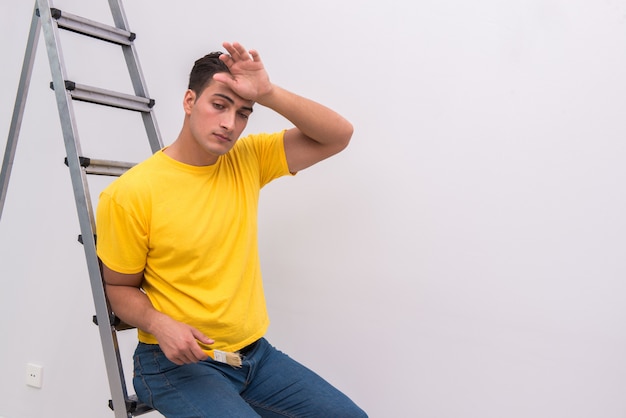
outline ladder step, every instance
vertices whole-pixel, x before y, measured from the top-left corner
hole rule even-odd
[[[113,313],[109,313],[109,324],[117,331],[123,331],[128,330],[135,329],[137,328],[124,322],[118,317]],[[99,325],[98,320],[96,315],[93,315],[92,320],[95,325]]]
[[[136,39],[136,34],[116,27],[104,24],[85,18],[68,13],[56,8],[50,8],[52,18],[56,20],[58,27],[70,31],[98,39],[120,45],[129,46]],[[39,15],[39,9],[36,14]]]
[[[137,395],[133,394],[126,399],[126,412],[131,413],[135,417],[152,411],[154,409],[147,405],[142,403],[138,401]],[[112,400],[109,400],[109,406],[111,410],[114,410]]]
[[[86,173],[96,175],[114,176],[118,177],[136,164],[134,163],[123,162],[117,161],[93,159],[86,157],[79,157],[81,167],[83,167]],[[65,165],[68,165],[68,161],[65,157]]]
[[[72,99],[87,102],[108,106],[124,109],[142,112],[150,112],[155,103],[153,99],[146,98],[90,86],[79,84],[72,81],[66,80],[64,88],[69,91]],[[54,90],[54,85],[51,81],[50,88]]]

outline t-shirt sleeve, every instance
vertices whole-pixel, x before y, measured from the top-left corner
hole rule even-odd
[[[136,217],[129,208],[125,208],[120,204],[106,190],[101,193],[96,213],[97,249],[97,255],[108,268],[123,274],[135,274],[144,270],[148,249],[148,232],[145,223]]]
[[[285,131],[281,131],[273,134],[258,134],[255,143],[259,157],[260,165],[260,177],[261,187],[275,179],[287,175],[291,175],[288,168],[284,145],[284,135]]]

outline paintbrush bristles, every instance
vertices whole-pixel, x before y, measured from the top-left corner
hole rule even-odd
[[[242,366],[242,359],[240,354],[238,353],[226,353],[226,363],[232,366],[237,368],[241,368]]]
[[[242,367],[242,363],[241,354],[237,353],[226,352],[218,350],[213,350],[214,360],[219,361],[217,362],[225,363],[231,366],[238,368]]]

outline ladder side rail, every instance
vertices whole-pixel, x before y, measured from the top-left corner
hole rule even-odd
[[[51,0],[36,0],[39,7],[40,21],[46,43],[49,61],[54,85],[58,87],[54,90],[61,122],[70,173],[75,197],[83,243],[96,311],[99,322],[99,331],[103,348],[110,389],[116,418],[129,418],[133,417],[127,411],[126,404],[127,392],[121,362],[119,355],[113,356],[109,353],[119,353],[116,335],[109,323],[108,305],[106,301],[99,264],[96,252],[95,239],[95,223],[91,214],[92,208],[88,193],[86,176],[81,167],[79,159],[81,155],[73,109],[70,95],[64,87],[64,81],[66,74],[62,59],[58,28],[51,15]]]
[[[133,87],[137,96],[149,98],[147,87],[141,68],[137,51],[134,42],[129,45],[122,45],[122,48],[129,72]],[[156,152],[163,148],[163,143],[153,108],[148,112],[142,112],[141,116],[145,127],[152,152]],[[117,28],[130,32],[129,26],[121,0],[108,0],[111,11],[113,16],[113,20]]]
[[[6,198],[10,176],[16,151],[19,134],[21,127],[26,102],[33,69],[37,46],[41,31],[41,24],[36,12],[37,8],[35,3],[30,27],[24,59],[17,91],[16,98],[3,160],[2,168],[0,172],[0,220],[2,215],[4,205]]]

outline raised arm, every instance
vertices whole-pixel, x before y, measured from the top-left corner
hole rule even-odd
[[[271,93],[258,102],[279,113],[293,123],[295,128],[289,129],[285,134],[285,150],[290,172],[296,172],[306,168],[341,151],[349,144],[353,131],[353,127],[349,122],[337,113],[327,107],[278,87],[274,86]]]
[[[290,172],[297,172],[341,151],[349,144],[353,131],[351,123],[334,111],[316,102],[293,93],[273,84],[270,80],[257,51],[253,50],[248,51],[239,43],[223,43],[224,48],[229,52],[220,57],[230,69],[231,74],[218,73],[213,78],[228,85],[236,93],[245,99],[252,100],[277,112],[290,121],[296,127],[287,131],[285,135],[285,149]]]
[[[133,274],[123,274],[110,269],[103,264],[102,270],[105,283],[106,293],[114,313],[125,322],[155,336],[163,352],[169,360],[179,365],[197,362],[206,359],[208,355],[198,346],[198,341],[208,345],[215,343],[196,329],[188,325],[175,320],[159,311],[155,310],[147,296],[140,288],[143,278],[143,273]]]

